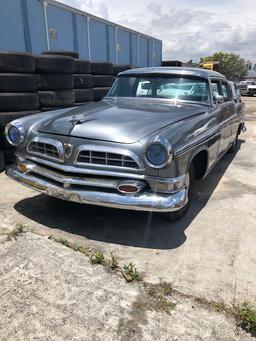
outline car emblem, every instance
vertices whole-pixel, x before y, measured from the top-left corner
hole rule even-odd
[[[66,158],[69,158],[71,156],[73,149],[74,146],[71,144],[65,143],[63,144],[64,148],[64,154]]]

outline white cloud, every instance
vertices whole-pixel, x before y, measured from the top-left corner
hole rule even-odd
[[[139,31],[156,37],[163,40],[163,55],[165,59],[178,59],[185,61],[192,59],[196,61],[203,56],[209,55],[217,51],[234,52],[241,55],[246,58],[256,62],[256,22],[255,18],[256,8],[256,0],[217,0],[213,1],[209,0],[162,0],[161,2],[142,0],[129,0],[129,2],[122,2],[119,0],[61,0],[65,3]]]
[[[73,7],[78,8],[84,11],[95,15],[101,17],[105,19],[109,19],[109,16],[108,7],[105,1],[101,0],[63,0],[59,2],[61,2]]]

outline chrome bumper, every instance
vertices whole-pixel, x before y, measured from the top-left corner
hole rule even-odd
[[[6,171],[6,174],[11,178],[23,184],[24,185],[50,196],[65,200],[79,203],[131,210],[162,212],[169,212],[178,210],[184,206],[187,202],[187,191],[184,187],[172,194],[167,194],[147,192],[145,191],[142,193],[134,195],[126,195],[108,192],[91,190],[85,190],[66,188],[61,187],[39,177],[33,176],[32,174],[20,172],[16,166],[14,166]]]

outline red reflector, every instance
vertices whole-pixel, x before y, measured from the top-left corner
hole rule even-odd
[[[119,191],[123,193],[136,193],[138,190],[139,189],[135,186],[129,185],[120,185],[118,188]]]

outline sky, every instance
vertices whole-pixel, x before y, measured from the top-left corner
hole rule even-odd
[[[128,0],[124,1],[118,0],[60,0],[58,1],[85,11],[138,31],[155,37],[163,41],[163,60],[180,60],[186,62],[190,60],[196,62],[202,57],[208,56],[215,52],[221,51],[228,52],[233,52],[240,55],[250,61],[256,63],[256,0],[162,0],[158,1],[146,0]]]

